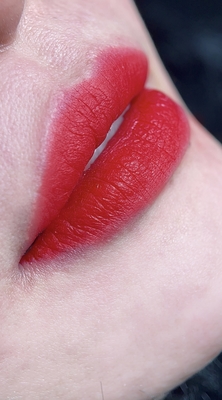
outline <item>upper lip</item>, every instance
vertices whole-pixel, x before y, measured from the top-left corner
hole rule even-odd
[[[158,92],[147,92],[143,90],[147,74],[147,58],[141,51],[128,48],[113,48],[104,51],[99,55],[93,69],[92,77],[71,89],[64,90],[57,106],[50,129],[48,154],[35,217],[36,235],[48,227],[31,249],[22,259],[22,263],[41,257],[47,253],[56,253],[79,244],[95,242],[102,237],[106,238],[106,232],[111,233],[148,203],[154,200],[180,161],[188,142],[189,130],[187,121],[180,107]],[[133,106],[127,113],[127,117],[120,129],[120,139],[115,137],[105,154],[101,155],[99,160],[80,182],[77,188],[70,197],[96,147],[103,141],[111,125],[139,93],[142,94],[133,102]],[[119,190],[119,200],[111,191]],[[173,126],[177,131],[173,138],[172,132]],[[121,171],[121,165],[125,172],[125,179]],[[136,191],[137,197],[128,195]],[[95,231],[96,225],[100,234]],[[152,130],[148,129],[148,121]],[[154,173],[156,167],[159,173]],[[159,132],[162,127],[163,133]],[[106,183],[101,184],[105,179]]]

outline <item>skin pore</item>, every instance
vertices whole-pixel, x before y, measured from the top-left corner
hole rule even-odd
[[[160,397],[205,365],[222,350],[221,290],[222,276],[221,260],[222,220],[221,200],[222,192],[222,148],[194,119],[187,111],[191,127],[190,145],[181,163],[168,184],[153,205],[107,244],[85,253],[77,259],[71,253],[63,257],[58,257],[44,265],[38,264],[34,271],[20,266],[19,261],[29,245],[29,233],[36,200],[42,180],[42,168],[44,133],[46,129],[44,122],[51,96],[61,90],[77,84],[90,74],[92,60],[101,48],[129,46],[145,52],[149,60],[150,70],[147,87],[159,89],[181,104],[182,102],[165,71],[132,1],[126,0],[26,0],[25,4],[17,2],[16,23],[11,25],[14,7],[6,9],[7,0],[0,2],[5,14],[0,13],[3,22],[1,34],[0,93],[1,158],[0,169],[0,241],[1,245],[0,264],[0,399],[45,400],[101,400],[145,400]]]

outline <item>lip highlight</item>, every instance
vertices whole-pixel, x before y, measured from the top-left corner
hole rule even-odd
[[[142,210],[152,204],[164,187],[181,161],[189,142],[189,127],[187,119],[181,107],[159,91],[143,89],[147,74],[147,62],[144,53],[134,49],[110,49],[99,55],[93,69],[91,78],[84,81],[73,89],[64,91],[62,98],[57,109],[51,130],[51,141],[42,185],[36,209],[35,222],[37,235],[43,231],[22,259],[21,264],[30,263],[40,260],[50,259],[62,253],[70,251],[78,251],[92,245],[101,244],[118,232]],[[122,124],[103,152],[87,171],[84,170],[94,151],[103,141],[111,125],[123,112],[130,102],[130,109],[125,113]]]

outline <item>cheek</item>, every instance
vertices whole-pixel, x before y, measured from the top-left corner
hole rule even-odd
[[[10,52],[6,55],[2,54],[4,61],[0,67],[1,82],[0,83],[0,127],[1,131],[0,140],[1,155],[0,172],[0,213],[1,227],[0,229],[2,252],[6,257],[13,254],[14,261],[15,263],[26,241],[26,237],[32,209],[39,183],[41,172],[39,169],[39,161],[41,145],[41,132],[43,128],[40,117],[44,112],[46,101],[47,87],[48,83],[45,75],[43,75],[41,69],[36,67],[32,62],[28,62],[15,56],[11,57]]]

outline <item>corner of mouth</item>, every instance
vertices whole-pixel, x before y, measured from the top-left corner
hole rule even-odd
[[[43,231],[30,249],[21,260],[22,264],[67,251],[78,247],[96,244],[113,235],[142,209],[153,202],[167,182],[179,163],[186,149],[189,138],[189,126],[184,113],[180,107],[161,92],[144,89],[147,73],[147,59],[143,52],[129,48],[112,48],[100,53],[93,68],[92,76],[76,86],[63,91],[65,101],[59,104],[50,127],[50,148],[46,149],[48,154],[40,190],[40,197],[45,199],[45,203],[37,202],[34,220],[36,225],[36,236]],[[85,169],[95,151],[103,142],[111,126],[122,114],[128,108],[114,136],[90,168]]]

